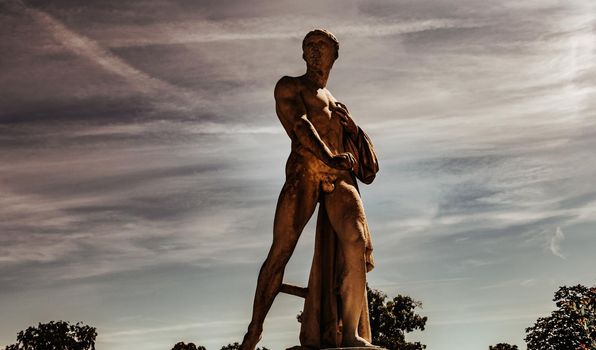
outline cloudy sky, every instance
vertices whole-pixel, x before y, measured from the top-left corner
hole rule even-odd
[[[98,328],[98,350],[169,349],[179,340],[201,344],[212,350],[241,339],[248,321],[258,270],[270,246],[273,215],[290,143],[274,112],[273,87],[280,76],[303,74],[300,40],[313,27],[326,27],[340,38],[340,54],[328,86],[336,97],[349,106],[356,121],[369,133],[378,151],[381,171],[374,183],[361,189],[373,237],[377,267],[368,276],[370,285],[391,295],[407,294],[423,302],[422,314],[430,317],[425,331],[407,336],[437,350],[485,349],[498,342],[511,342],[524,349],[524,329],[553,309],[552,294],[562,284],[595,285],[596,205],[596,4],[592,1],[369,0],[335,1],[150,0],[144,1],[0,0],[0,347],[14,342],[18,331],[36,323],[57,320],[82,321]],[[303,305],[299,298],[280,294],[267,320],[262,345],[277,350],[298,344],[296,315]],[[313,248],[313,225],[308,226],[286,271],[285,282],[305,285]]]

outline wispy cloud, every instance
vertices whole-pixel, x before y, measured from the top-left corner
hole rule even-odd
[[[381,171],[374,184],[361,188],[379,264],[370,276],[372,287],[396,288],[423,302],[433,324],[445,326],[450,339],[438,339],[431,324],[421,340],[432,348],[480,348],[488,342],[453,337],[452,325],[475,323],[492,330],[495,322],[524,323],[549,307],[550,288],[567,280],[569,275],[556,269],[576,268],[584,276],[593,236],[588,235],[596,220],[596,196],[592,184],[596,174],[595,53],[594,2],[576,0],[568,3],[504,1],[488,5],[477,1],[369,1],[312,3],[227,1],[223,2],[119,1],[77,3],[56,0],[2,15],[0,37],[8,52],[1,60],[9,63],[0,78],[0,110],[14,121],[0,126],[0,304],[24,308],[50,289],[88,288],[91,294],[72,292],[71,305],[47,305],[46,313],[78,318],[81,305],[96,301],[88,312],[100,328],[100,339],[108,350],[135,348],[162,349],[206,328],[203,345],[214,346],[239,337],[248,318],[256,273],[271,241],[271,226],[290,142],[276,119],[272,91],[278,77],[304,73],[299,40],[312,27],[325,26],[339,36],[342,51],[330,79],[330,90],[349,105],[355,119],[372,138],[381,161]],[[289,267],[288,278],[306,280],[312,252],[312,230],[306,229]],[[294,313],[279,304],[272,311],[278,332],[271,348],[281,348],[297,334]],[[114,318],[133,314],[143,318],[114,324]],[[22,321],[4,318],[11,328]],[[550,285],[541,272],[548,268]]]
[[[560,227],[557,227],[554,233],[550,239],[549,248],[552,253],[556,256],[561,257],[559,258],[565,259],[565,257],[561,252],[561,243],[565,238],[565,236],[563,232]]]
[[[190,323],[185,323],[159,327],[151,327],[140,329],[131,329],[124,331],[108,332],[101,335],[101,339],[104,341],[109,341],[115,338],[120,338],[124,337],[148,335],[148,334],[169,332],[196,329],[194,330],[213,327],[228,327],[231,325],[245,324],[241,321],[237,321],[223,320],[221,321],[200,322]]]
[[[504,323],[508,321],[512,321],[525,320],[529,321],[536,318],[536,314],[528,313],[523,314],[516,312],[510,313],[502,313],[498,315],[467,316],[464,318],[452,318],[441,321],[429,321],[429,325],[435,326],[436,325],[452,325],[467,324],[490,323]]]
[[[22,5],[23,10],[33,19],[45,27],[59,43],[79,57],[89,60],[107,72],[118,76],[125,79],[136,91],[154,96],[160,96],[160,94],[166,94],[167,98],[185,102],[181,107],[190,106],[195,106],[203,101],[198,95],[194,94],[190,91],[174,85],[150,75],[130,64],[101,46],[98,42],[76,32],[48,13],[27,5],[19,0],[10,0]]]
[[[479,287],[480,290],[485,290],[505,288],[516,288],[520,286],[528,288],[533,287],[538,281],[534,278],[528,278],[526,279],[513,279],[501,281],[493,284],[485,285]]]
[[[250,40],[283,39],[302,39],[304,30],[315,27],[317,22],[324,23],[338,35],[358,37],[379,37],[444,29],[463,28],[475,28],[487,25],[485,23],[469,20],[441,18],[422,20],[411,20],[396,22],[387,21],[383,22],[377,19],[367,19],[347,25],[340,20],[335,19],[297,16],[289,17],[276,17],[249,19],[203,20],[180,23],[170,23],[162,27],[159,31],[153,32],[151,36],[125,38],[113,38],[108,41],[110,47],[132,47],[142,45],[167,45]]]
[[[397,282],[393,281],[389,281],[381,279],[376,279],[374,288],[387,289],[398,287],[399,288],[409,286],[435,286],[443,284],[452,284],[464,282],[471,279],[467,277],[460,277],[458,278],[444,278],[424,280],[401,280]]]

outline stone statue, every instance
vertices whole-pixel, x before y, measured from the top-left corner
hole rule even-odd
[[[302,42],[303,56],[307,66],[306,74],[298,77],[281,77],[274,90],[277,114],[291,141],[291,152],[286,165],[286,180],[279,197],[275,214],[272,246],[259,274],[254,301],[252,319],[241,346],[241,350],[254,350],[261,337],[264,320],[277,294],[281,291],[305,297],[305,307],[301,318],[300,349],[318,349],[340,347],[361,347],[372,348],[366,296],[366,274],[373,266],[371,241],[364,211],[355,178],[370,184],[378,171],[378,164],[370,139],[355,123],[346,105],[337,101],[325,87],[332,67],[339,54],[339,43],[334,35],[324,29],[315,29],[307,34]],[[315,210],[319,202],[315,252],[307,289],[282,284],[284,271],[302,231]]]

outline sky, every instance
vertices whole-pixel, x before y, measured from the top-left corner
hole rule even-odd
[[[271,243],[273,214],[291,144],[274,112],[273,88],[280,77],[305,73],[300,44],[304,34],[316,27],[327,28],[338,37],[341,49],[327,88],[349,108],[355,120],[372,138],[381,168],[374,183],[360,188],[372,235],[376,266],[367,276],[369,285],[392,296],[406,294],[424,303],[418,313],[428,317],[427,329],[407,335],[409,341],[421,341],[431,350],[481,350],[502,341],[524,347],[525,328],[554,309],[553,294],[560,285],[595,285],[596,205],[596,5],[593,1],[365,0],[330,1],[154,0],[138,1],[0,0],[0,311],[0,347],[15,342],[17,331],[50,320],[80,321],[98,328],[98,350],[169,349],[178,341],[193,342],[212,350],[241,339],[249,320],[258,271]],[[279,294],[266,321],[262,346],[277,350],[297,345],[302,299]],[[306,285],[313,250],[314,224],[307,225],[283,278],[288,283]]]

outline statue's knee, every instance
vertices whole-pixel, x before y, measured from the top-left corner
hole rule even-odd
[[[289,257],[287,257],[283,255],[273,255],[268,257],[263,266],[263,269],[269,272],[274,274],[279,273],[284,271],[288,261],[289,261]]]

